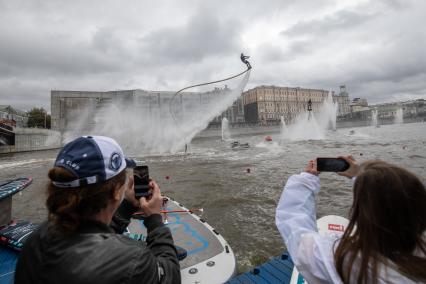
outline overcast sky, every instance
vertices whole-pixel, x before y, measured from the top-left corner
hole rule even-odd
[[[198,1],[194,0],[116,1],[96,1],[0,0],[0,104],[10,104],[24,110],[37,105],[50,110],[50,89],[100,91],[121,89],[176,90],[189,84],[203,82],[236,73],[244,68],[239,59],[240,52],[250,55],[253,68],[248,88],[263,84],[269,85],[317,88],[338,90],[338,85],[345,84],[351,97],[365,97],[371,103],[405,100],[413,98],[426,98],[426,0],[300,0],[238,1],[226,0]]]

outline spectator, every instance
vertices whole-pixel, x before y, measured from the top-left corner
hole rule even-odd
[[[125,159],[122,149],[113,139],[99,136],[85,136],[68,143],[59,153],[53,167],[48,174],[50,180],[47,191],[48,220],[41,225],[26,242],[17,264],[14,283],[180,283],[180,269],[172,236],[169,228],[164,225],[160,213],[163,200],[158,185],[151,181],[152,197],[135,199],[132,169],[125,170],[135,166],[134,162]],[[144,212],[146,217],[144,223],[148,231],[146,243],[134,240],[122,235],[130,221],[130,216],[140,207]]]
[[[308,283],[426,283],[426,190],[421,181],[413,174],[402,168],[380,161],[368,161],[359,166],[352,157],[342,157],[351,165],[347,171],[337,174],[355,179],[353,190],[353,202],[350,212],[349,224],[342,236],[323,236],[318,233],[316,225],[315,200],[321,186],[315,161],[311,160],[303,173],[289,177],[276,211],[276,224],[291,256],[297,268]]]

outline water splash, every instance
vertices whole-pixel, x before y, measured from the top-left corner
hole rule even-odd
[[[396,111],[396,114],[394,120],[394,124],[403,124],[403,110],[400,106]]]
[[[377,127],[378,125],[378,110],[376,109],[372,109],[371,112],[371,125]]]
[[[281,138],[285,140],[288,135],[288,129],[286,125],[286,123],[283,115],[282,117],[281,115],[280,120],[280,130]]]
[[[227,141],[231,140],[231,136],[229,128],[229,122],[227,118],[225,116],[222,120],[221,126],[222,134],[222,141]]]
[[[76,110],[77,109],[71,109],[67,110],[67,120],[68,118],[67,130],[63,134],[62,139],[63,139],[62,143],[67,143],[78,137],[82,135],[87,135],[91,134],[89,130],[93,127],[88,124],[94,116],[99,115],[98,112],[99,110],[105,108],[100,104],[97,108],[93,103],[89,103],[85,108]]]
[[[289,126],[289,134],[288,139],[293,141],[300,140],[320,140],[325,138],[325,127],[323,127],[318,123],[315,113],[305,111],[296,120],[295,124]]]
[[[336,130],[336,121],[338,110],[338,103],[333,100],[332,94],[330,91],[326,99],[323,104],[322,108],[319,114],[320,118],[321,120],[322,118],[325,127],[331,130]]]
[[[184,151],[185,145],[189,144],[195,135],[207,127],[209,122],[226,110],[242,93],[249,79],[250,71],[242,77],[233,80],[234,86],[230,88],[216,88],[208,91],[200,89],[193,92],[182,93],[178,98],[173,99],[173,92],[162,93],[162,102],[157,96],[147,95],[142,92],[135,94],[131,100],[118,100],[102,105],[90,106],[85,110],[81,112],[80,119],[75,121],[71,130],[64,135],[68,139],[77,137],[82,134],[103,135],[115,138],[127,154],[135,155],[142,154],[163,154]],[[88,127],[87,116],[92,117],[93,124]]]
[[[61,136],[60,132],[56,131],[54,131],[50,130],[47,137],[45,141],[45,145],[43,146],[50,147],[60,147],[61,145]]]
[[[332,93],[329,93],[326,99],[325,99],[318,112],[308,111],[306,110],[299,115],[296,119],[294,124],[289,125],[287,128],[287,135],[282,135],[282,138],[294,141],[301,140],[320,140],[325,138],[325,134],[328,129],[336,130],[336,119],[338,107],[337,103],[333,101]]]

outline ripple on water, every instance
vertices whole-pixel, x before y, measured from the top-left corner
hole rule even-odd
[[[16,168],[29,165],[39,163],[52,162],[55,160],[53,159],[30,159],[28,160],[19,161],[7,162],[2,162],[0,165],[0,169],[15,168]]]

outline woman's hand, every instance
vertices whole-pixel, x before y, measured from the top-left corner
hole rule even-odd
[[[341,158],[348,162],[350,166],[346,171],[342,172],[337,172],[338,175],[344,176],[350,178],[356,177],[359,173],[360,169],[360,167],[356,162],[352,155],[348,155],[350,156],[342,156],[338,157]]]
[[[163,205],[163,196],[161,196],[160,188],[158,186],[154,181],[151,181],[149,185],[151,189],[152,195],[145,197],[141,197],[139,200],[140,205],[144,213],[144,216],[147,217],[153,214],[161,214],[161,209]]]
[[[317,168],[316,159],[314,160],[310,160],[304,171],[311,174],[318,176],[319,172],[318,173]]]

